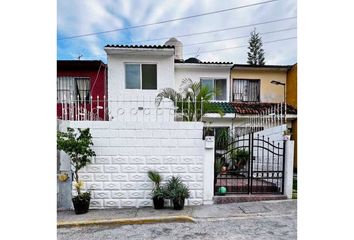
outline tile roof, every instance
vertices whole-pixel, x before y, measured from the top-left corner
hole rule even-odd
[[[199,64],[234,64],[231,62],[214,62],[212,61],[204,62],[196,58],[192,58],[194,57],[190,58],[189,58],[185,60],[176,59],[175,62],[176,63],[182,63]]]
[[[289,69],[294,65],[258,65],[242,64],[234,64],[231,69],[238,68],[236,67],[249,68],[270,68],[268,69],[276,68],[285,69]]]
[[[170,45],[107,45],[104,47],[117,48],[145,48],[143,49],[148,48],[162,49],[167,48],[174,49],[174,46]]]
[[[263,112],[272,107],[276,107],[278,103],[268,103],[250,102],[234,102],[230,103],[232,104],[237,114],[259,114]],[[288,104],[287,105],[287,114],[297,114],[297,109],[292,106]]]
[[[222,109],[224,113],[235,113],[235,110],[232,104],[228,102],[209,102],[213,105]]]

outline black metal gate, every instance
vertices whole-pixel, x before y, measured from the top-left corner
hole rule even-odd
[[[249,134],[233,138],[225,145],[223,150],[218,149],[215,153],[215,169],[214,190],[216,195],[223,193],[223,190],[226,190],[226,194],[283,194],[284,188],[284,175],[285,153],[285,141],[272,141],[268,138],[250,132]]]

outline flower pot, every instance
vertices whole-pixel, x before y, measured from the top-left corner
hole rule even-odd
[[[173,199],[173,209],[176,210],[182,210],[184,207],[185,199]]]
[[[84,214],[88,212],[90,203],[90,198],[80,199],[76,197],[75,196],[72,200],[74,206],[75,214]]]
[[[164,208],[164,198],[162,198],[154,197],[153,200],[154,209],[160,209]]]

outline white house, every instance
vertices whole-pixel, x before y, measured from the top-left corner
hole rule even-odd
[[[183,44],[174,38],[172,38],[164,44],[166,45],[143,46],[121,45],[108,45],[103,49],[106,51],[108,59],[108,96],[110,113],[112,120],[131,121],[173,121],[174,117],[173,104],[165,102],[157,109],[154,100],[161,89],[166,88],[178,89],[183,79],[190,79],[194,82],[200,82],[204,85],[212,89],[219,88],[222,94],[214,97],[213,101],[219,102],[227,101],[231,98],[230,77],[230,69],[233,63],[227,62],[202,62],[195,58],[183,60]]]

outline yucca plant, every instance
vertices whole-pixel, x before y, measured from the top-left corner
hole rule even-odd
[[[190,191],[188,187],[182,182],[180,177],[173,176],[168,180],[166,188],[167,196],[172,200],[173,204],[173,208],[176,210],[180,210],[184,208],[185,198],[189,198],[190,196]]]
[[[148,170],[148,176],[151,181],[155,184],[155,188],[158,188],[159,187],[162,180],[162,178],[160,174],[156,171],[154,171],[150,170],[149,172]]]
[[[154,171],[150,170],[149,172],[148,170],[148,178],[154,183],[154,187],[151,193],[152,198],[153,200],[154,208],[156,209],[160,209],[164,207],[164,199],[166,194],[165,193],[165,188],[161,187],[160,185],[162,180],[162,176],[156,171]]]

